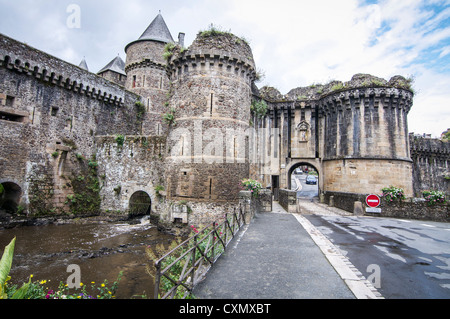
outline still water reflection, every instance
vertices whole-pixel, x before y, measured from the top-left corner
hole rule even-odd
[[[78,264],[81,270],[81,281],[88,285],[92,282],[100,283],[107,279],[111,284],[115,281],[120,271],[124,271],[116,295],[117,299],[139,298],[145,293],[150,299],[153,295],[153,278],[146,273],[146,264],[153,264],[145,254],[145,247],[159,243],[170,243],[174,237],[160,232],[144,218],[136,223],[101,223],[97,222],[68,224],[61,225],[27,226],[10,229],[0,229],[0,251],[3,252],[4,248],[15,235],[16,241],[12,269],[10,274],[12,284],[21,284],[27,281],[30,274],[34,274],[33,280],[51,280],[44,286],[55,289],[61,281],[66,282],[67,278],[71,273],[66,272],[68,264]]]

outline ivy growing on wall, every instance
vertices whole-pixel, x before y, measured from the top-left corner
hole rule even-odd
[[[169,125],[175,124],[175,109],[171,108],[171,110],[163,115],[163,120]]]
[[[260,118],[264,117],[267,113],[268,108],[267,104],[264,100],[256,101],[257,100],[253,101],[250,108],[253,113],[259,118]]]
[[[88,162],[79,162],[80,168],[77,172],[73,172],[73,175],[70,179],[73,192],[73,195],[68,195],[66,203],[69,205],[71,213],[77,215],[94,215],[99,213],[101,201],[100,194],[101,185],[98,176],[98,164],[94,154]]]
[[[44,168],[40,166],[36,166],[32,171],[31,175],[28,178],[29,188],[28,190],[29,204],[28,208],[30,213],[35,216],[42,216],[46,215],[50,212],[54,211],[54,208],[52,207],[54,192],[54,184],[53,180],[52,175],[47,173]]]

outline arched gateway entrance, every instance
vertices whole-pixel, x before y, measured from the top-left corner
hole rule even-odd
[[[297,198],[306,198],[311,199],[319,196],[320,184],[319,171],[315,166],[308,162],[298,162],[290,167],[287,178],[288,188],[297,192]]]
[[[146,192],[142,191],[137,191],[130,197],[129,206],[129,211],[130,215],[135,216],[150,215],[151,209],[151,198]]]
[[[20,186],[12,182],[2,182],[0,188],[0,210],[5,211],[9,213],[16,213],[18,209],[20,201],[22,194],[22,190]]]

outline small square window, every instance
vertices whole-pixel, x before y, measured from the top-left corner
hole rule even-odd
[[[11,96],[7,96],[6,99],[6,103],[4,104],[8,107],[13,107],[15,98]]]
[[[51,116],[56,116],[58,112],[59,108],[57,107],[52,107],[51,110]]]

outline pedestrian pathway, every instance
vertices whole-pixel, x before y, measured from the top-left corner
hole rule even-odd
[[[194,290],[194,295],[201,299],[211,298],[216,299],[330,299],[376,298],[381,297],[367,281],[329,241],[305,218],[300,215],[287,213],[278,203],[274,201],[272,213],[258,213],[250,224],[245,226],[240,232],[204,279]]]

